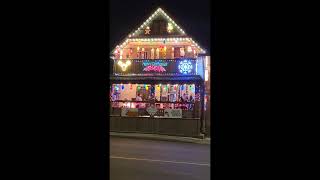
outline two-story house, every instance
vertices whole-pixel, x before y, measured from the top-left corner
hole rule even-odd
[[[111,51],[112,70],[112,74],[110,78],[110,99],[111,103],[110,112],[110,131],[123,132],[129,132],[150,133],[199,137],[204,131],[204,87],[205,65],[205,50],[201,48],[193,38],[187,35],[183,29],[159,7],[140,27],[132,32],[117,46]]]

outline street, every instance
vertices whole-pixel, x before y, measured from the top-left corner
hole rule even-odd
[[[210,145],[190,143],[162,141],[154,140],[130,139],[126,138],[110,137],[110,179],[113,180],[210,180]]]

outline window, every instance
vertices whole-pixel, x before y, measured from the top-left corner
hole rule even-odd
[[[185,53],[184,48],[180,48],[180,56],[183,57],[185,56]]]

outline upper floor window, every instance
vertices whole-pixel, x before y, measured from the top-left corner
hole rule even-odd
[[[185,52],[184,48],[180,48],[180,56],[183,57],[185,56]]]

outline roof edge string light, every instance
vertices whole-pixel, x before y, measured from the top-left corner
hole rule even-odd
[[[162,13],[166,19],[172,23],[182,34],[185,34],[184,30],[179,26],[177,25],[175,21],[168,16],[161,8],[158,8],[152,15],[143,22],[139,28],[134,31],[134,33],[128,35],[129,38],[130,38],[136,35],[143,27],[148,25],[149,21],[152,21],[157,14],[158,16],[158,13]],[[194,44],[195,44],[198,49],[204,53],[205,53],[205,49],[204,51],[192,38],[177,38],[173,39],[173,38],[160,39],[160,40],[156,38],[152,39],[132,39],[132,40],[127,38],[121,45],[120,47],[122,48],[130,41],[165,41],[163,40],[170,41],[186,41],[184,40],[190,41]]]

